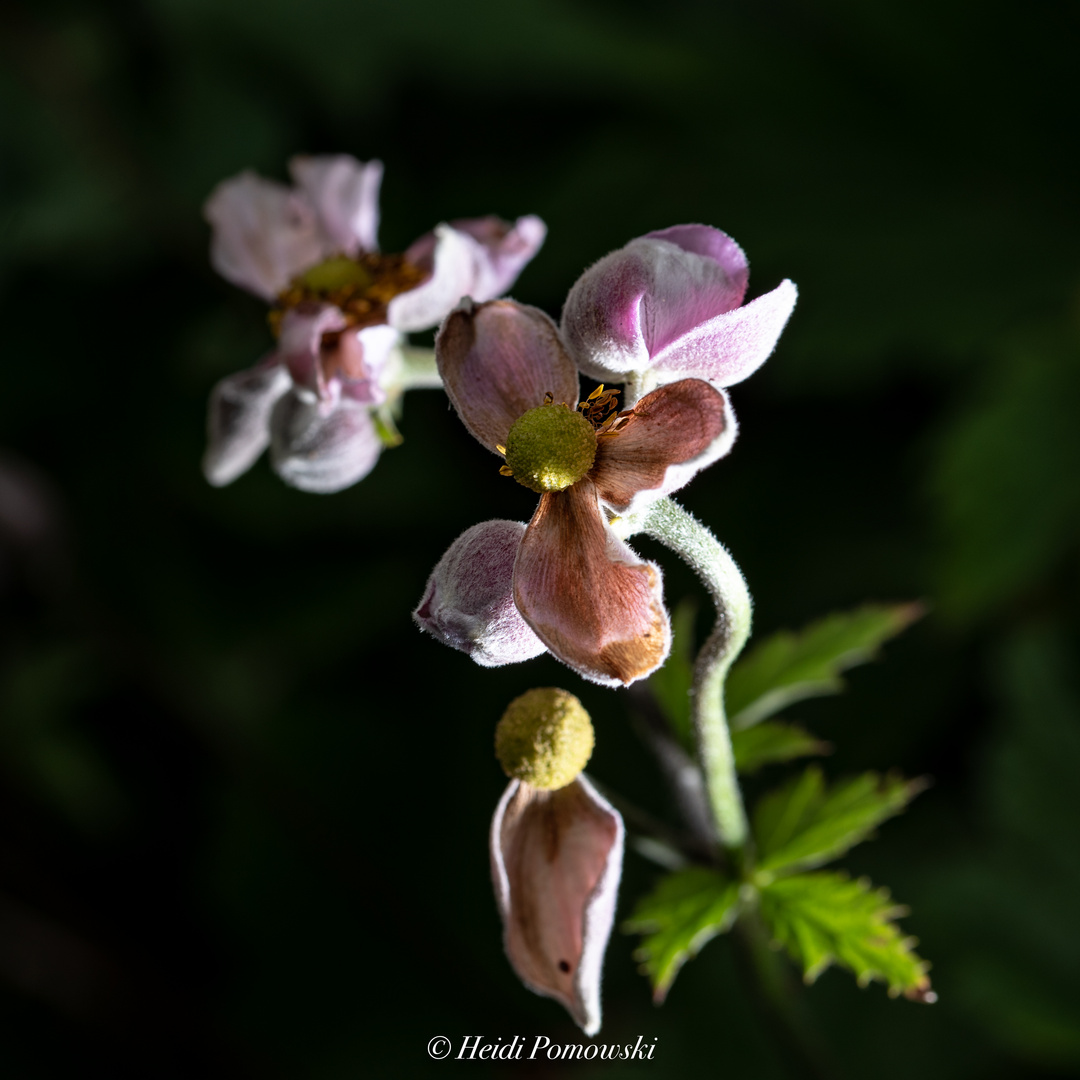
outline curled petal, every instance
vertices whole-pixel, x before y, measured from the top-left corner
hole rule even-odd
[[[730,386],[742,381],[758,369],[771,354],[795,306],[798,288],[786,278],[777,288],[745,305],[705,321],[671,343],[654,357],[654,366],[663,381],[693,377],[703,378],[718,386]]]
[[[525,529],[524,523],[502,520],[492,520],[472,527],[458,537],[442,557],[429,578],[422,601],[412,615],[416,623],[445,644],[464,652],[482,666],[492,667],[526,660],[545,652],[545,647],[521,617],[513,601],[512,584],[514,560]]]
[[[306,200],[285,186],[246,171],[217,185],[204,206],[204,215],[212,227],[211,260],[213,267],[226,279],[268,300],[280,293],[297,274],[320,261],[323,255],[323,247],[315,215]]]
[[[543,643],[558,658],[586,678],[608,686],[627,685],[646,676],[662,664],[670,649],[670,624],[663,604],[661,571],[655,564],[641,561],[603,522],[594,485],[588,478],[561,492],[544,494],[520,545],[514,571],[514,596],[518,609]]]
[[[582,775],[566,787],[554,791],[540,790],[518,780],[511,781],[494,812],[490,837],[492,873],[507,955],[517,975],[527,987],[564,1005],[587,1035],[594,1035],[601,1027],[600,988],[603,957],[612,928],[622,865],[625,829],[618,813]]]
[[[343,253],[349,256],[377,250],[377,233],[379,217],[378,195],[383,173],[382,162],[374,161],[365,164],[348,155],[296,156],[289,163],[290,173],[314,210],[319,224],[326,254]]]
[[[684,486],[697,472],[730,451],[737,428],[726,394],[700,380],[689,379],[663,385],[640,400],[616,435],[600,437],[595,462],[590,474],[601,501],[620,514],[641,510],[643,506]]]
[[[387,307],[387,320],[390,325],[403,332],[421,331],[435,326],[468,294],[474,278],[475,245],[471,238],[444,224],[436,227],[434,248],[429,276],[418,287],[393,297]],[[406,260],[411,262],[410,252],[406,252]]]
[[[681,226],[637,239],[600,260],[580,277],[570,291],[563,313],[562,328],[572,355],[582,370],[596,378],[607,379],[645,370],[662,350],[705,321],[737,307],[745,294],[748,272],[745,257],[738,245],[721,231],[704,226]]]
[[[572,407],[577,403],[578,381],[573,362],[565,351],[554,323],[543,311],[507,300],[475,304],[467,300],[448,316],[436,339],[436,355],[440,374],[449,397],[467,429],[490,450],[506,442],[511,425],[527,411],[542,404],[547,393]]]
[[[270,421],[271,445],[271,461],[274,469],[286,483],[301,490],[314,493],[333,493],[350,486],[365,477],[374,466],[381,450],[381,444],[367,408],[344,397],[330,408],[322,402],[305,399],[294,390],[280,398],[273,410]]]
[[[207,422],[208,442],[202,465],[204,474],[209,483],[215,486],[227,485],[249,469],[270,442],[269,422],[274,403],[289,390],[290,377],[275,356],[271,361],[230,376],[220,381],[211,392]]]
[[[303,388],[322,398],[327,398],[330,394],[321,359],[323,334],[346,330],[346,320],[339,309],[329,304],[312,304],[289,309],[282,320],[279,341],[279,353],[297,387]]]

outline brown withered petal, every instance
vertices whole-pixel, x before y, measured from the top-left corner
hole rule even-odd
[[[522,540],[514,567],[514,600],[521,614],[552,653],[584,677],[605,685],[626,685],[653,672],[665,659],[670,647],[670,625],[662,600],[662,577],[656,564],[641,561],[630,548],[618,539],[602,519],[595,487],[588,477],[564,491],[544,494]]]
[[[559,790],[541,790],[513,779],[501,799],[493,818],[490,837],[493,882],[504,929],[504,944],[512,967],[527,987],[564,1005],[578,1025],[591,1037],[601,1025],[600,986],[603,957],[612,927],[622,864],[624,830],[621,818],[582,775]]]
[[[479,304],[466,300],[445,319],[435,343],[439,371],[450,399],[468,430],[490,450],[506,443],[510,428],[524,413],[543,404],[546,393],[552,393],[555,403],[566,402],[572,409],[576,403],[578,390],[577,372],[562,343],[555,325],[543,311],[509,301],[495,301]]]
[[[680,488],[706,464],[730,449],[730,440],[720,438],[727,430],[734,434],[734,422],[724,394],[702,380],[688,379],[661,386],[641,399],[616,435],[599,439],[596,459],[589,475],[603,501],[619,512],[626,512],[638,493],[648,493],[650,498],[658,498]]]

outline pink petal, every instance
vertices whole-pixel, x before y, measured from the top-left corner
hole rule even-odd
[[[215,486],[227,485],[248,470],[269,444],[269,421],[274,404],[289,388],[291,378],[275,356],[268,362],[230,376],[220,381],[211,392],[207,422],[208,445],[203,460],[203,472],[209,483]]]
[[[620,816],[582,775],[566,787],[552,791],[539,790],[515,779],[509,784],[496,809],[491,826],[490,845],[493,882],[504,929],[505,950],[516,973],[527,987],[564,1005],[587,1036],[594,1035],[601,1027],[600,987],[603,959],[613,924],[624,846],[624,827]]]
[[[272,465],[281,478],[290,485],[304,491],[316,493],[334,493],[362,480],[374,466],[381,450],[381,444],[367,408],[345,398],[329,409],[322,402],[306,400],[294,391],[283,395],[274,408],[270,419]]]
[[[377,233],[379,217],[378,195],[383,173],[382,163],[376,160],[365,164],[348,155],[296,156],[289,163],[290,173],[316,213],[327,255],[342,253],[349,256],[377,250]]]
[[[301,387],[322,398],[328,398],[330,393],[320,360],[323,335],[329,332],[345,331],[348,325],[341,311],[333,305],[309,303],[287,310],[281,323],[278,352],[297,387]]]
[[[212,227],[211,260],[213,267],[226,279],[266,299],[272,299],[285,288],[293,277],[323,259],[323,249],[314,213],[305,200],[284,185],[264,179],[247,170],[217,185],[204,206],[204,215]]]
[[[514,595],[519,611],[551,653],[586,678],[608,686],[627,685],[646,676],[662,664],[670,648],[670,625],[662,600],[662,577],[656,564],[641,561],[603,522],[594,485],[588,478],[561,492],[543,495],[520,546],[514,572]]]
[[[446,225],[439,225],[435,231],[435,245],[430,264],[430,276],[416,288],[398,295],[391,299],[387,307],[387,320],[390,325],[403,332],[414,332],[428,329],[439,324],[446,315],[468,294],[474,280],[475,244],[470,238]],[[411,252],[406,252],[406,260],[412,262]]]
[[[654,357],[654,368],[663,380],[696,377],[706,379],[717,386],[730,386],[742,381],[758,369],[771,354],[794,308],[797,297],[796,285],[786,279],[777,288],[743,306],[706,321],[671,343]]]
[[[442,557],[429,578],[422,601],[412,615],[418,625],[445,644],[464,652],[482,666],[491,667],[527,660],[544,652],[545,647],[521,617],[513,601],[512,582],[514,561],[525,527],[524,523],[502,520],[493,520],[474,526],[458,537]]]
[[[645,370],[660,351],[704,321],[737,307],[745,294],[748,270],[741,249],[724,233],[706,226],[680,226],[635,240],[602,259],[581,276],[570,291],[563,313],[562,329],[572,355],[581,369],[596,378],[610,379]]]
[[[589,475],[595,484],[600,499],[619,514],[633,511],[684,486],[697,472],[728,452],[734,440],[736,427],[726,395],[702,381],[688,379],[662,386],[641,399],[631,411],[631,417],[615,434],[598,439],[597,457]]]
[[[505,443],[511,425],[527,411],[543,404],[545,394],[552,393],[556,402],[565,402],[572,408],[577,402],[578,386],[576,370],[564,348],[554,323],[543,311],[507,300],[476,304],[465,302],[446,319],[436,339],[436,358],[448,396],[468,430],[489,449]]]

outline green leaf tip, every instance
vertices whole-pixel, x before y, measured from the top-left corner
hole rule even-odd
[[[881,645],[904,630],[925,613],[925,607],[918,602],[886,605],[868,604],[849,612],[835,613],[813,623],[798,632],[780,631],[758,644],[734,665],[727,681],[726,703],[734,730],[749,728],[799,700],[839,692],[844,688],[841,672],[872,659]]]
[[[806,983],[813,983],[832,963],[850,970],[863,988],[876,979],[887,984],[890,997],[902,994],[909,999],[929,1003],[936,1000],[927,972],[930,966],[914,952],[915,939],[902,937],[894,920],[906,913],[906,909],[893,903],[886,889],[875,890],[866,879],[853,880],[841,873],[823,872],[786,877],[770,883],[760,891],[761,912],[775,940],[803,970]]]
[[[786,762],[799,757],[829,754],[833,748],[829,744],[816,738],[800,726],[776,721],[766,721],[752,727],[732,733],[732,746],[738,771],[745,774],[754,773],[766,764]]]
[[[738,914],[739,885],[718,872],[702,867],[691,867],[663,877],[653,892],[641,899],[630,918],[623,925],[624,932],[645,935],[634,955],[642,973],[648,976],[652,985],[654,1003],[662,1003],[684,963],[693,957],[714,937],[730,929]]]
[[[820,766],[813,765],[784,786],[768,793],[759,800],[753,815],[753,829],[758,851],[757,881],[766,883],[777,876],[814,868],[838,857],[870,835],[877,825],[900,812],[914,797],[929,785],[926,779],[909,780],[893,773],[883,775],[870,772],[827,786]]]

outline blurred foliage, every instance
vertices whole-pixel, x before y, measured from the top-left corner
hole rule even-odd
[[[575,1033],[559,1007],[522,991],[502,956],[487,867],[486,828],[503,782],[491,754],[492,727],[508,701],[531,685],[564,685],[582,697],[598,728],[592,772],[661,818],[672,813],[652,763],[626,725],[626,697],[585,685],[549,658],[487,672],[416,634],[408,615],[444,546],[475,521],[531,513],[434,392],[410,395],[400,426],[405,439],[357,489],[326,499],[286,490],[263,465],[223,492],[206,488],[198,472],[206,394],[216,378],[252,363],[271,345],[261,305],[211,274],[200,204],[215,182],[247,166],[281,178],[290,153],[344,151],[385,160],[382,245],[393,252],[446,217],[537,212],[550,224],[549,242],[513,292],[555,314],[580,269],[632,236],[680,221],[706,221],[729,231],[751,255],[753,295],[791,276],[801,302],[774,358],[732,395],[742,431],[734,453],[688,487],[683,498],[735,554],[752,586],[760,631],[801,625],[821,612],[901,595],[924,598],[932,615],[889,647],[888,662],[854,671],[850,695],[799,703],[792,716],[834,746],[829,775],[897,766],[936,783],[877,843],[857,847],[848,861],[907,900],[942,999],[931,1008],[887,1001],[826,973],[804,999],[815,1026],[831,1044],[836,1075],[1006,1078],[1055,1075],[1080,1067],[1076,850],[1078,572],[1077,401],[1080,294],[1075,7],[1043,2],[976,8],[960,0],[802,5],[609,0],[437,3],[432,0],[13,0],[0,11],[0,294],[5,332],[0,447],[31,465],[51,514],[33,542],[0,513],[0,1069],[4,1076],[318,1077],[424,1073],[433,1034]],[[666,1008],[654,1011],[624,940],[612,945],[605,969],[605,1040],[655,1036],[667,1075],[693,1075],[716,1064],[718,1022],[727,1072],[766,1078],[789,1075],[724,939],[684,970]],[[663,564],[670,603],[698,590],[691,574],[642,542]],[[649,888],[652,870],[628,859],[621,915]]]

